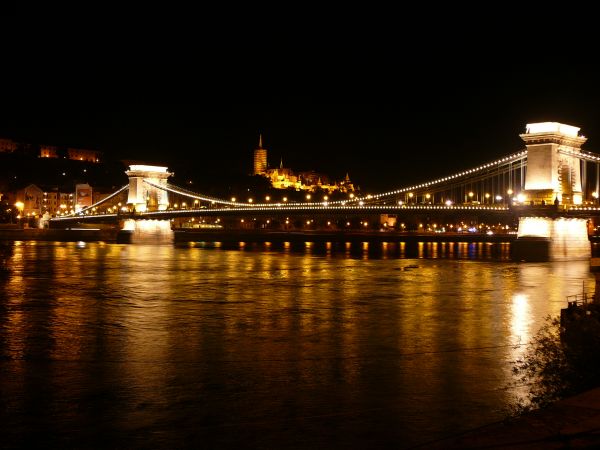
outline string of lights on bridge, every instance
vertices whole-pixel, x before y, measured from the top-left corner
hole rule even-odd
[[[310,205],[301,204],[301,205],[290,205],[275,207],[273,205],[267,206],[247,206],[233,209],[229,208],[214,208],[208,209],[192,208],[176,210],[171,209],[167,210],[147,212],[139,212],[135,214],[140,217],[149,216],[176,215],[188,215],[193,214],[212,215],[221,213],[274,211],[285,212],[314,212],[325,211],[330,212],[341,211],[345,212],[358,211],[366,212],[399,211],[405,210],[412,211],[462,211],[505,212],[510,209],[505,206],[490,206],[478,205],[474,206],[420,205],[403,205],[399,206],[393,205],[338,206],[325,206],[316,204]],[[119,214],[94,214],[93,218],[114,218],[119,217]],[[54,218],[53,220],[69,220],[81,218],[81,216],[73,215]]]
[[[178,213],[182,214],[195,212],[208,214],[234,211],[238,212],[271,211],[275,210],[287,212],[304,211],[348,211],[355,210],[366,211],[399,210],[425,210],[429,211],[440,210],[471,210],[504,212],[510,209],[505,206],[486,206],[480,205],[476,206],[414,205],[409,206],[405,205],[398,206],[394,205],[374,205],[352,206],[327,206],[316,204],[312,205],[299,205],[295,206],[291,205],[277,207],[272,205],[270,206],[240,207],[233,210],[229,208],[218,208],[204,209],[192,208],[180,210],[167,210],[144,213],[139,214],[167,214]]]
[[[196,200],[227,206],[229,208],[212,208],[207,211],[203,209],[191,208],[183,210],[189,213],[210,212],[214,213],[225,212],[231,212],[231,208],[241,212],[274,210],[281,211],[358,210],[363,211],[392,210],[462,210],[505,211],[509,209],[505,206],[465,205],[453,205],[450,201],[445,205],[413,205],[401,204],[397,206],[391,205],[365,205],[366,202],[400,194],[404,194],[435,186],[450,181],[455,181],[461,178],[474,175],[487,170],[523,160],[527,157],[527,149],[491,162],[431,181],[391,191],[363,196],[355,196],[351,194],[350,198],[345,200],[327,201],[310,203],[288,202],[285,196],[283,202],[271,203],[252,203],[252,198],[248,199],[248,203],[237,202],[234,196],[231,200],[222,199],[193,192],[171,184],[163,185],[144,180],[149,186]],[[80,217],[87,214],[129,188],[129,185],[125,185],[107,197],[69,216],[61,217],[66,220],[71,217]],[[563,149],[558,149],[561,153],[584,160],[600,163],[600,155],[585,151],[576,152]],[[569,209],[594,211],[600,208],[587,206],[573,206]],[[140,214],[171,214],[175,211],[171,209],[166,211],[160,211]],[[115,217],[115,214],[95,214],[95,217]],[[124,206],[123,211],[128,209]]]
[[[493,167],[517,161],[527,157],[527,150],[522,151],[489,163],[487,163],[475,168],[466,170],[449,176],[443,177],[433,181],[420,184],[387,192],[355,198],[354,201],[362,201],[372,199],[370,198],[377,199],[384,197],[396,195],[434,186],[441,183],[457,179],[465,176],[472,175],[482,171],[487,170]]]
[[[480,172],[500,165],[507,164],[523,159],[527,156],[527,151],[525,150],[492,162],[426,183],[377,194],[360,197],[355,197],[351,193],[351,199],[345,200],[316,202],[308,205],[306,203],[294,202],[287,203],[287,199],[284,196],[284,203],[258,203],[250,204],[237,202],[234,198],[227,200],[196,193],[172,184],[163,185],[155,183],[145,179],[145,183],[155,188],[197,200],[232,207],[242,212],[247,211],[256,211],[277,210],[282,211],[335,209],[354,209],[367,211],[371,208],[376,211],[384,208],[391,210],[434,210],[438,209],[449,210],[477,210],[504,211],[509,208],[498,206],[484,206],[480,205],[464,206],[456,206],[449,203],[445,205],[409,205],[403,204],[396,207],[392,205],[387,206],[369,205],[364,205],[365,201],[391,196],[433,186],[448,181],[454,180]],[[106,202],[130,187],[126,185],[104,199],[74,214],[73,217],[82,216],[99,205]],[[231,211],[228,209],[210,208],[212,212]],[[346,206],[348,202],[355,205]],[[190,212],[195,209],[185,209]]]
[[[596,154],[591,152],[585,151],[581,151],[577,152],[570,150],[563,149],[559,149],[558,152],[562,154],[578,158],[587,161],[600,163],[600,154]]]

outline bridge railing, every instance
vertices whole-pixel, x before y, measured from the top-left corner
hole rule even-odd
[[[569,307],[581,306],[593,301],[594,299],[594,293],[584,292],[583,293],[571,295],[566,296],[567,302]]]

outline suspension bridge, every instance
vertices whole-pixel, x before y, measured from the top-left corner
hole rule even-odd
[[[350,196],[344,200],[329,201],[327,197],[304,202],[289,202],[285,199],[250,203],[206,195],[169,183],[170,171],[165,167],[132,164],[127,172],[129,183],[99,202],[70,215],[51,218],[51,227],[69,227],[76,223],[97,222],[120,222],[124,229],[135,233],[141,231],[159,236],[169,235],[174,220],[198,220],[206,224],[221,227],[225,224],[255,222],[287,229],[293,221],[312,225],[315,220],[323,226],[342,223],[351,224],[350,219],[361,219],[360,223],[399,229],[407,222],[418,222],[421,217],[434,218],[442,222],[449,218],[483,218],[499,225],[512,219],[518,222],[518,240],[524,243],[542,239],[548,246],[550,259],[568,259],[590,257],[587,223],[589,219],[600,215],[598,200],[600,188],[600,155],[580,149],[586,140],[577,127],[554,122],[528,124],[522,138],[525,148],[493,161],[433,180],[380,193],[360,196]]]

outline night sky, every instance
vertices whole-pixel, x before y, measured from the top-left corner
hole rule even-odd
[[[9,44],[4,62],[0,116],[0,136],[31,142],[96,148],[117,159],[140,159],[152,163],[194,166],[199,174],[248,173],[252,170],[252,153],[262,132],[271,167],[278,165],[282,156],[285,166],[300,170],[313,169],[340,178],[347,172],[364,190],[371,191],[403,186],[474,166],[519,150],[523,146],[518,136],[528,122],[557,121],[578,126],[589,139],[584,149],[600,152],[600,73],[594,66],[576,63],[586,58],[543,49],[544,57],[531,57],[532,45],[525,41],[509,48],[488,47],[481,53],[475,36],[465,33],[450,37],[439,34],[435,44],[415,40],[414,29],[399,28],[372,39],[336,36],[323,42],[279,39],[275,32],[258,32],[258,40],[224,39],[227,33],[198,32],[185,26],[162,29],[154,23],[130,30],[121,22],[117,38],[112,27],[100,26],[87,15],[83,20],[52,26],[25,21],[23,14],[14,13],[11,29],[1,31]],[[28,32],[15,32],[26,24]]]

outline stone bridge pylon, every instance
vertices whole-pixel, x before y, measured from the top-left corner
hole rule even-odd
[[[168,191],[153,186],[167,186],[167,180],[172,174],[167,167],[144,165],[130,165],[126,173],[129,178],[129,191],[127,204],[132,206],[138,212],[165,210],[169,207]],[[154,220],[129,218],[124,221],[121,234],[122,241],[133,243],[172,243],[173,237],[170,220]],[[144,182],[148,180],[151,184]]]
[[[144,182],[145,179],[153,184],[166,187],[168,178],[174,173],[168,172],[168,167],[145,165],[130,165],[129,170],[125,172],[129,178],[129,191],[127,204],[133,206],[137,212],[153,211],[158,210],[166,210],[169,204],[168,194],[166,190],[162,190]]]
[[[551,204],[557,199],[563,205],[582,204],[582,192],[580,160],[576,155],[580,153],[580,147],[588,140],[583,136],[578,135],[580,128],[555,122],[543,122],[539,123],[527,124],[526,133],[520,135],[526,144],[528,153],[528,159],[525,183],[525,193],[527,198],[538,205],[543,201],[547,204]]]
[[[582,204],[583,199],[582,190],[580,149],[587,139],[579,134],[580,128],[555,122],[527,123],[526,133],[520,135],[527,147],[527,164],[525,182],[525,196],[530,203],[537,205],[544,204],[548,205],[559,204],[565,206]],[[514,245],[514,255],[519,259],[563,260],[586,259],[590,256],[590,246],[587,229],[587,220],[582,218],[562,217],[558,209],[553,214],[544,217],[537,214],[529,214],[524,210],[523,215],[519,217],[518,238]]]

